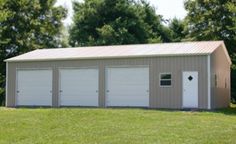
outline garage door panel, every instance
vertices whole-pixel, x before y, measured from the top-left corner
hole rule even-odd
[[[18,100],[18,106],[51,106],[51,104],[52,103],[48,102],[48,100],[33,99],[32,99],[28,97],[29,98],[23,98]],[[33,101],[38,101],[34,103],[33,102]]]
[[[107,84],[106,85],[107,88],[106,99],[107,106],[145,106],[145,107],[149,105],[149,91],[148,93],[149,87],[149,70],[147,67],[129,68],[125,67],[127,68],[109,68],[107,69],[106,80]]]
[[[135,85],[129,84],[131,85],[119,85],[115,87],[112,87],[108,90],[118,92],[124,90],[128,89],[127,88],[128,86],[130,91],[126,91],[129,92],[137,91],[144,92],[148,90],[148,87],[144,87],[143,85]]]
[[[124,95],[123,93],[117,94],[111,94],[113,93],[109,94],[113,96],[111,97],[109,97],[108,100],[114,100],[115,101],[117,99],[124,99],[125,101],[125,99],[134,101],[139,100],[143,100],[144,98],[143,97],[145,96],[141,95],[132,95],[128,94]]]
[[[51,94],[52,88],[52,70],[18,70],[17,73],[17,105],[32,106],[51,106],[52,104],[52,92]]]
[[[62,91],[60,96],[61,98],[61,105],[70,106],[98,106],[98,70],[96,69],[61,69],[60,72],[60,87],[61,91]]]
[[[134,102],[133,98],[122,98],[124,99],[120,98],[115,98],[109,101],[109,106],[128,106],[133,107],[137,107],[141,106],[139,107],[147,106],[149,106],[145,104],[144,106],[144,102],[143,104],[142,99],[137,102],[137,100],[135,101]]]

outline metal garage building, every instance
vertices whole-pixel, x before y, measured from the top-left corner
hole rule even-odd
[[[50,106],[54,107],[67,106],[87,106],[104,107],[115,106],[138,107],[161,108],[171,108],[175,109],[188,108],[211,109],[229,106],[230,100],[230,69],[231,61],[224,44],[222,41],[207,41],[203,42],[189,42],[179,43],[157,44],[129,45],[74,48],[43,49],[37,50],[15,57],[6,60],[7,66],[7,76],[6,107],[29,106]]]

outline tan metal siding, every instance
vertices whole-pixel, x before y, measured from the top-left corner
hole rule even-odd
[[[154,71],[154,75],[153,79],[155,79],[154,89],[153,93],[155,98],[156,98],[155,102],[154,107],[167,108],[181,108],[182,106],[182,72],[185,71],[198,71],[199,75],[199,108],[201,108],[205,109],[207,106],[207,80],[206,75],[207,69],[206,60],[207,62],[207,57],[191,56],[193,57],[170,57],[153,59],[154,61]],[[159,73],[163,73],[164,72],[170,72],[172,75],[172,86],[170,87],[160,87],[159,84]]]
[[[52,92],[53,90],[52,97],[52,106],[57,107],[60,99],[59,96],[60,95],[56,92],[59,92],[59,78],[58,80],[59,76],[59,71],[57,67],[53,66],[53,88]]]
[[[104,108],[105,104],[105,74],[105,68],[111,66],[126,66],[149,65],[150,100],[150,108],[170,108],[177,109],[182,108],[182,71],[198,71],[199,75],[199,108],[203,109],[207,109],[207,56],[178,56],[176,57],[167,57],[145,58],[114,59],[86,60],[76,60],[60,61],[38,62],[21,62],[17,63],[9,62],[8,81],[8,91],[7,106],[15,106],[15,98],[16,68],[46,68],[50,67],[53,68],[53,106],[57,108],[59,101],[59,80],[58,69],[64,67],[95,67],[99,68],[99,106]],[[172,75],[172,87],[159,87],[159,74],[164,72],[170,72]]]
[[[7,86],[6,84],[7,89],[5,90],[7,90],[6,95],[7,93],[6,98],[6,106],[9,107],[14,107],[15,105],[15,101],[16,97],[15,99],[16,89],[16,64],[14,63],[8,63],[7,78],[7,84],[6,82]]]
[[[99,106],[101,107],[105,107],[105,66],[103,62],[101,64],[100,62],[99,69]]]
[[[211,56],[211,98],[211,104],[212,108],[219,108],[228,107],[230,103],[230,64],[227,59],[227,58],[224,54],[223,48],[220,46],[215,50]],[[217,84],[216,86],[215,76],[216,74],[217,80]]]

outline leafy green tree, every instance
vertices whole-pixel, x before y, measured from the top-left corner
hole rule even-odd
[[[179,42],[185,39],[185,38],[187,34],[187,32],[185,30],[185,25],[183,20],[180,20],[176,18],[172,19],[169,25],[168,26],[168,27],[170,31],[170,38],[172,42]]]
[[[65,17],[67,12],[64,8],[60,7],[54,7],[56,0],[0,0],[0,102],[1,104],[4,98],[5,76],[5,64],[3,61],[4,59],[36,49],[43,48],[54,47],[58,47],[62,46],[60,37],[62,24],[61,20]]]
[[[236,102],[236,83],[234,83],[236,80],[236,53],[235,55],[236,49],[236,1],[234,0],[187,0],[185,3],[185,7],[188,13],[186,18],[187,28],[189,31],[188,37],[187,35],[188,40],[224,40],[224,41],[229,52],[233,62],[232,71],[231,81],[232,87],[231,86],[232,92],[232,100]]]
[[[167,38],[164,31],[163,33],[163,27],[161,23],[161,17],[155,13],[155,9],[148,3],[144,0],[139,1],[133,0],[86,0],[82,3],[78,2],[73,3],[75,13],[73,19],[74,23],[69,33],[70,33],[69,43],[73,46],[101,45],[122,44],[128,44],[147,43],[156,42],[169,41],[168,36]]]

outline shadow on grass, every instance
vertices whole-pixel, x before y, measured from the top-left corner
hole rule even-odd
[[[232,105],[228,108],[217,109],[212,112],[227,114],[225,115],[235,115],[236,117],[236,105],[234,104],[235,105],[231,104]]]

